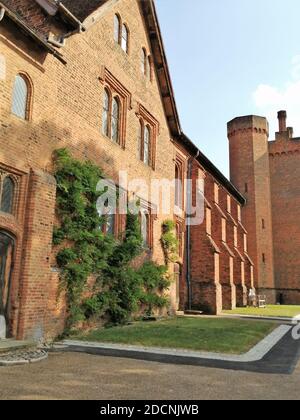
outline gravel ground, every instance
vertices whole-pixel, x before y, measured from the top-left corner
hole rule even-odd
[[[95,356],[75,353],[55,353],[49,355],[48,359],[40,363],[21,366],[0,368],[0,400],[13,399],[27,400],[32,399],[107,400],[124,400],[131,399],[135,400],[190,399],[271,399],[275,400],[290,399],[298,400],[300,396],[300,362],[293,375],[288,376],[278,375],[270,375],[231,371],[189,366],[179,366],[115,358]]]

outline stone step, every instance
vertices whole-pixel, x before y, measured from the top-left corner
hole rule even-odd
[[[4,340],[0,340],[0,354],[2,354],[18,350],[29,349],[34,349],[38,346],[35,342],[31,341],[19,341],[11,339],[2,339]]]

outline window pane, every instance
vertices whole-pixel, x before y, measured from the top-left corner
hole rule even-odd
[[[14,190],[14,183],[10,177],[6,177],[3,183],[3,187],[1,199],[1,211],[7,213],[12,214],[13,210]]]
[[[176,206],[181,208],[182,202],[182,189],[181,176],[180,171],[178,166],[176,164],[175,169],[175,204]]]
[[[147,127],[145,127],[144,138],[144,163],[149,165],[150,163],[150,129],[147,125]]]
[[[150,55],[147,59],[147,77],[150,81],[151,79],[151,60]]]
[[[142,50],[141,57],[141,69],[143,74],[145,75],[146,73],[146,52],[143,48]]]
[[[103,111],[102,120],[102,131],[104,135],[108,136],[109,134],[109,94],[105,88],[104,95]]]
[[[139,124],[138,135],[138,159],[143,160],[142,151],[142,147],[143,131],[143,124],[141,120]]]
[[[142,211],[141,214],[141,232],[143,241],[143,245],[146,246],[148,245],[148,219],[149,221],[148,214],[147,215],[146,211]]]
[[[115,215],[110,213],[106,216],[106,233],[112,235],[114,235],[115,231]]]
[[[128,31],[126,26],[124,25],[123,24],[122,31],[122,42],[121,44],[123,51],[128,52]]]
[[[121,42],[120,41],[120,18],[116,15],[115,14],[114,23],[114,38],[117,43]]]
[[[13,90],[12,109],[12,113],[17,116],[23,119],[26,119],[28,94],[28,89],[27,84],[23,77],[19,75],[17,75],[15,81]]]
[[[113,99],[112,110],[112,138],[115,142],[119,142],[119,127],[120,111],[120,107],[119,102],[117,98],[115,98]]]

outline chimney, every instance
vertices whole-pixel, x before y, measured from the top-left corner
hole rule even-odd
[[[278,112],[279,128],[279,132],[282,133],[287,131],[287,112],[285,111],[280,111]]]

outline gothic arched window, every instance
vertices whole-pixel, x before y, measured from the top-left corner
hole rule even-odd
[[[102,122],[102,131],[105,136],[109,137],[109,123],[110,115],[109,117],[110,111],[110,94],[108,90],[106,88],[104,91],[103,107]]]
[[[118,98],[119,97],[114,97],[112,103],[112,110],[111,129],[111,134],[112,140],[116,142],[117,143],[119,143],[120,123],[120,102]]]
[[[115,15],[114,20],[114,40],[119,44],[120,44],[120,40],[121,26],[121,20],[119,16],[117,15]]]
[[[122,33],[121,46],[124,52],[128,53],[129,49],[129,31],[126,25],[124,23],[122,26]]]
[[[143,156],[143,160],[145,164],[150,165],[151,161],[150,157],[151,145],[151,131],[149,126],[147,125],[144,130],[144,143],[143,141],[144,147]]]
[[[14,182],[9,175],[4,180],[3,182],[1,196],[1,203],[0,210],[5,213],[12,214],[13,214],[14,199],[15,191],[15,186]]]
[[[18,117],[28,121],[30,114],[30,94],[31,96],[30,88],[30,84],[28,79],[23,74],[18,74],[15,79],[13,90],[12,101],[12,113]]]
[[[146,75],[147,71],[147,54],[145,49],[143,48],[142,47],[141,56],[141,69],[143,74]]]

